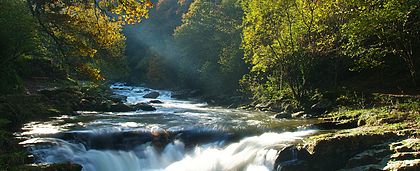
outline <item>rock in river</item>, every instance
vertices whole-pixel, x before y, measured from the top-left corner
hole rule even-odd
[[[158,92],[154,91],[152,92],[151,92],[143,96],[143,98],[156,98],[161,94]]]
[[[160,103],[158,104],[164,103],[162,101],[158,100],[150,100],[149,103]]]
[[[123,102],[127,100],[127,96],[119,95],[111,95],[110,97],[112,101],[116,103],[121,102]]]
[[[138,103],[132,107],[137,110],[149,111],[153,111],[157,109],[152,106],[146,103]]]
[[[287,112],[283,112],[278,114],[277,115],[276,113],[275,118],[280,119],[287,119],[292,118],[291,114]]]

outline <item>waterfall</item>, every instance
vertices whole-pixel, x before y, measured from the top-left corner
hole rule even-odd
[[[256,136],[244,138],[238,142],[227,145],[221,141],[217,141],[210,143],[199,145],[189,148],[180,140],[176,140],[168,144],[162,151],[154,147],[150,142],[137,145],[135,148],[128,151],[120,150],[103,150],[91,149],[87,150],[83,143],[71,143],[67,141],[55,138],[42,138],[42,143],[34,144],[30,149],[31,153],[36,157],[37,162],[45,163],[62,162],[70,162],[82,165],[84,171],[134,171],[143,170],[154,171],[158,170],[177,171],[197,171],[248,170],[265,170],[269,171],[273,170],[275,160],[278,152],[288,144],[302,141],[302,137],[315,133],[311,130],[306,131],[277,133],[265,133],[259,136]]]
[[[295,131],[300,126],[319,122],[318,120],[302,119],[277,119],[273,117],[275,113],[221,108],[207,106],[205,103],[171,98],[171,91],[153,90],[142,87],[132,87],[119,85],[112,87],[114,92],[120,95],[127,96],[127,104],[146,103],[151,100],[143,97],[147,92],[156,91],[161,95],[157,98],[163,103],[153,104],[157,111],[111,112],[77,111],[78,115],[53,117],[46,121],[35,121],[24,124],[23,131],[19,135],[27,141],[22,142],[33,156],[36,163],[61,163],[70,162],[82,165],[84,171],[137,171],[141,170],[152,171],[204,171],[218,171],[233,170],[242,171],[263,170],[272,171],[279,151],[289,144],[301,142],[303,138],[316,133],[314,130],[309,130],[290,132],[284,131]]]

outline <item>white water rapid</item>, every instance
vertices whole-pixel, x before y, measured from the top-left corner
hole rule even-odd
[[[284,120],[272,118],[273,113],[259,112],[250,112],[238,110],[207,107],[205,103],[198,103],[186,100],[177,100],[170,97],[170,91],[157,91],[161,94],[157,99],[161,100],[163,104],[151,104],[158,109],[154,111],[118,112],[96,112],[80,111],[80,115],[55,117],[48,121],[37,121],[26,123],[20,135],[29,139],[21,143],[28,146],[29,152],[35,156],[36,163],[49,163],[70,162],[82,165],[84,171],[138,171],[142,170],[151,171],[237,171],[269,171],[273,170],[278,151],[287,145],[300,142],[303,138],[316,133],[316,130],[305,130],[293,129],[312,122],[308,120]],[[122,86],[116,93],[128,96],[127,103],[147,102],[149,100],[142,97],[147,88]],[[159,145],[160,140],[155,139],[164,134],[165,144]],[[284,130],[294,130],[288,132]]]

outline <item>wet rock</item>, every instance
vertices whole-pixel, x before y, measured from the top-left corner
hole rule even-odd
[[[164,103],[162,101],[158,100],[150,100],[149,103],[155,103],[159,104]]]
[[[279,171],[297,171],[297,170],[301,171],[305,171],[309,170],[306,163],[308,163],[307,162],[303,160],[294,159],[292,160],[286,161],[281,163],[277,168],[276,170]]]
[[[113,103],[108,111],[109,112],[123,112],[136,111],[136,109],[130,106],[123,103],[114,103],[114,105]]]
[[[119,103],[114,103],[110,104],[104,103],[98,103],[95,105],[82,105],[76,110],[88,111],[92,111],[109,112],[121,112],[136,111],[136,109],[123,103]]]
[[[350,120],[346,122],[326,122],[318,123],[311,126],[318,128],[319,129],[327,130],[340,129],[349,129],[358,127],[358,121],[354,120]]]
[[[119,95],[112,95],[110,96],[109,96],[113,102],[117,103],[120,102],[125,102],[127,100],[127,96]]]
[[[296,171],[294,170],[304,171],[309,170],[307,161],[310,157],[310,155],[305,149],[297,148],[293,147],[295,146],[288,146],[279,152],[279,154],[275,162],[275,164],[274,168],[278,171]]]
[[[149,111],[153,111],[157,109],[152,106],[146,103],[138,103],[132,107],[137,110]]]
[[[166,146],[171,142],[170,134],[164,129],[160,128],[156,129],[153,129],[150,131],[153,136],[154,134],[154,137],[152,141],[151,145],[158,149],[159,151],[163,151]]]
[[[152,92],[151,92],[143,96],[143,98],[156,98],[161,94],[158,92],[154,91]]]
[[[283,112],[278,114],[277,115],[276,113],[275,118],[280,119],[287,119],[292,118],[292,115],[287,112]]]
[[[305,113],[305,111],[301,111],[297,112],[290,115],[294,118],[305,118],[308,114]]]

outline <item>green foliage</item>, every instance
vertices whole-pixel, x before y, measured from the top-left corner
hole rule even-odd
[[[416,0],[392,0],[384,2],[369,0],[367,1],[340,1],[340,3],[333,3],[337,9],[336,13],[341,13],[346,15],[350,19],[342,25],[341,31],[347,40],[347,43],[343,45],[344,53],[356,59],[357,64],[356,69],[381,65],[385,56],[394,55],[404,59],[413,79],[414,84],[417,82],[417,76],[418,69],[416,65],[417,60],[414,54],[418,54],[420,46],[419,32],[420,20],[420,3]]]
[[[182,16],[183,24],[176,29],[174,35],[175,40],[182,51],[182,58],[179,66],[197,69],[187,69],[181,70],[179,75],[188,80],[198,80],[193,82],[193,88],[203,89],[210,94],[222,91],[227,92],[231,92],[238,88],[238,81],[247,70],[247,66],[242,59],[243,51],[239,49],[240,41],[240,34],[242,30],[241,25],[243,12],[240,5],[235,1],[212,2],[203,0],[196,0],[191,5],[188,12]],[[191,73],[183,73],[185,72],[193,72]]]
[[[7,67],[0,67],[0,71],[2,76],[0,79],[0,88],[1,86],[0,94],[7,94],[21,92],[25,89],[24,88],[23,82],[14,69]]]
[[[418,53],[420,42],[418,38],[419,14],[418,1],[410,1],[394,0],[385,2],[379,1],[325,1],[320,3],[304,0],[285,0],[280,1],[266,0],[262,1],[243,1],[244,14],[245,12],[242,46],[245,52],[245,58],[252,66],[251,72],[241,80],[244,91],[250,91],[256,99],[269,99],[273,100],[281,98],[282,91],[289,88],[295,99],[302,102],[321,84],[337,85],[338,74],[353,65],[352,71],[383,65],[387,56],[388,60],[400,56],[406,63],[406,68],[410,71],[414,82],[416,81],[416,65],[419,61],[413,55]],[[324,83],[330,81],[335,81],[335,83]],[[393,67],[391,63],[387,65]]]
[[[33,77],[48,77],[50,81],[51,80],[65,80],[69,77],[66,71],[60,65],[53,63],[53,60],[44,58],[42,59],[36,58],[32,56],[30,56],[22,55],[22,56],[18,58],[14,61],[13,66],[17,72],[19,76],[23,79],[33,79]]]
[[[12,168],[24,164],[26,158],[26,154],[24,152],[23,148],[18,144],[18,140],[14,138],[12,134],[8,132],[3,130],[3,128],[0,128],[0,146],[2,147],[0,150],[0,170],[8,170]],[[0,121],[2,120],[4,119],[0,119]],[[0,125],[1,127],[1,122]]]
[[[86,41],[86,38],[93,42],[108,44],[112,44],[116,38],[120,37],[118,31],[113,24],[119,25],[127,23],[130,24],[134,24],[141,21],[143,17],[148,17],[148,9],[154,6],[147,0],[143,0],[138,2],[133,0],[126,0],[120,1],[108,0],[99,2],[93,1],[65,1],[49,2],[31,0],[27,0],[27,4],[31,13],[35,16],[43,31],[53,40],[61,54],[65,58],[76,56],[93,56],[98,50],[89,45]],[[107,17],[107,13],[113,13],[118,15],[118,20]]]
[[[285,85],[292,91],[294,98],[300,101],[304,96],[307,91],[307,77],[311,66],[315,65],[317,61],[315,58],[319,56],[317,53],[318,49],[315,37],[321,30],[317,24],[322,11],[318,5],[306,0],[280,1],[275,1],[267,0],[262,2],[252,1],[244,1],[243,4],[246,16],[243,23],[244,27],[243,36],[242,47],[245,51],[245,59],[253,65],[251,72],[248,77],[252,79],[251,82],[257,82],[245,87],[260,86],[264,89],[268,89],[273,92],[278,91],[283,91]],[[272,98],[278,98],[276,95]]]
[[[34,17],[31,16],[25,5],[23,1],[11,0],[2,0],[0,3],[0,50],[1,58],[0,67],[4,67],[10,64],[14,60],[24,54],[36,51],[37,45],[39,42],[39,38],[37,35],[36,25],[34,22]]]
[[[51,77],[52,73],[56,73],[54,78],[67,78],[67,75],[61,73],[70,71],[79,74],[79,77],[86,77],[95,82],[102,81],[105,74],[111,79],[127,76],[127,66],[124,62],[125,38],[121,33],[121,24],[127,23],[131,24],[142,21],[142,17],[147,17],[148,9],[154,6],[147,0],[138,2],[130,0],[122,1],[101,1],[100,3],[95,1],[88,2],[72,1],[51,1],[45,2],[30,0],[26,1],[10,0],[2,0],[0,3],[0,49],[2,62],[0,62],[0,66],[4,69],[2,76],[11,78],[2,79],[2,86],[8,84],[2,93],[7,92],[13,93],[9,87],[19,87],[15,77],[14,70],[21,76],[28,78],[35,76],[47,77]],[[37,61],[39,59],[50,59],[51,65],[60,65],[54,71],[46,70],[43,61]],[[106,13],[115,13],[125,21],[115,21]],[[27,65],[38,65],[39,62],[40,67],[32,67]],[[29,61],[34,63],[24,63]]]
[[[85,38],[80,38],[78,39],[88,46],[86,47],[94,49],[94,54],[87,55],[82,53],[77,54],[78,58],[72,57],[74,58],[70,65],[77,73],[81,73],[80,76],[84,76],[96,83],[105,79],[115,79],[123,77],[127,75],[127,69],[126,64],[124,61],[126,57],[124,56],[125,48],[125,42],[126,38],[122,35],[122,27],[116,22],[110,22],[111,18],[106,16],[95,17],[98,15],[94,9],[87,10],[81,11],[74,17],[82,21],[74,23],[85,32],[89,32],[97,37],[94,39],[88,36]]]

